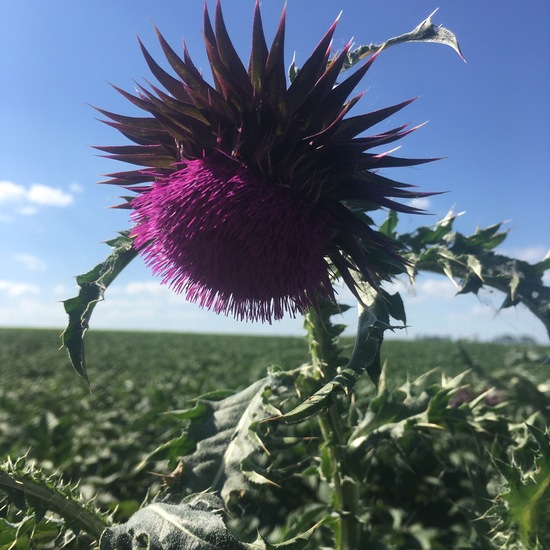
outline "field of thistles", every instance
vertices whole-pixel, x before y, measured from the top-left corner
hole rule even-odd
[[[229,394],[218,391],[221,386],[235,392],[248,388],[251,379],[260,380],[271,366],[288,371],[308,361],[308,348],[304,339],[177,334],[91,332],[88,344],[93,393],[82,384],[67,384],[67,359],[56,347],[59,333],[49,330],[1,330],[0,335],[0,365],[3,383],[0,389],[1,454],[18,464],[3,463],[0,473],[2,504],[0,538],[4,548],[61,548],[65,539],[69,548],[91,548],[98,531],[125,521],[141,507],[172,488],[170,474],[191,463],[213,411]],[[513,520],[537,502],[522,499],[543,477],[541,449],[523,419],[540,428],[548,424],[548,347],[432,341],[407,342],[388,340],[383,351],[387,381],[376,397],[370,381],[358,383],[353,413],[361,416],[360,428],[353,433],[349,459],[360,482],[360,504],[369,544],[392,548],[454,547],[489,548],[520,548],[520,531]],[[324,519],[311,536],[310,549],[332,544],[331,475],[326,448],[321,442],[315,421],[300,426],[285,440],[273,437],[268,440],[270,456],[261,451],[245,458],[245,472],[264,471],[264,483],[245,483],[247,507],[226,520],[234,531],[255,539],[257,530],[272,542],[292,538]],[[78,504],[77,511],[94,519],[77,524],[70,508],[51,508],[56,495]],[[354,339],[345,338],[340,341],[343,357],[350,355]],[[513,488],[517,507],[509,508],[504,497]],[[28,492],[17,491],[6,481],[16,479]],[[208,489],[212,479],[204,475],[203,486]],[[264,462],[277,460],[278,468]]]

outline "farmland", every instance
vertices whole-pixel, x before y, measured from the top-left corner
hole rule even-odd
[[[186,408],[193,397],[218,389],[240,390],[264,376],[269,366],[276,365],[286,370],[295,368],[309,360],[306,342],[299,338],[284,338],[153,333],[90,332],[87,338],[87,360],[91,389],[70,367],[65,352],[59,350],[59,332],[49,330],[2,329],[0,333],[0,450],[2,458],[26,455],[46,472],[60,472],[66,482],[80,481],[80,490],[87,498],[96,495],[96,504],[104,510],[116,510],[116,520],[122,521],[137,510],[149,491],[153,493],[160,488],[160,478],[139,465],[158,445],[181,434],[181,426],[164,412]],[[480,391],[502,379],[503,386],[519,375],[528,382],[541,387],[550,380],[549,348],[437,341],[407,342],[389,340],[384,345],[382,359],[387,361],[386,374],[389,387],[396,387],[432,369],[438,369],[450,378],[468,369],[474,369],[468,379],[473,391]],[[370,382],[364,380],[362,393],[372,393]],[[343,339],[345,350],[351,350],[352,340]]]

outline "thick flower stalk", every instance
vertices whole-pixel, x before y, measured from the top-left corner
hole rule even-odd
[[[175,76],[160,67],[140,42],[142,51],[152,73],[162,86],[140,87],[137,96],[118,90],[149,116],[131,117],[100,110],[133,144],[126,146],[98,147],[113,158],[140,166],[136,169],[110,175],[110,182],[135,193],[124,206],[132,210],[134,245],[162,281],[202,306],[246,320],[272,321],[286,314],[300,315],[323,300],[335,301],[333,278],[340,275],[357,297],[354,271],[375,287],[403,265],[396,244],[373,229],[365,211],[384,207],[406,212],[418,210],[394,201],[427,195],[411,190],[409,185],[388,179],[377,173],[380,169],[424,163],[428,159],[405,159],[369,150],[392,143],[415,129],[403,126],[365,137],[364,132],[407,105],[410,101],[367,114],[346,116],[362,95],[350,96],[377,56],[373,55],[351,75],[339,81],[351,43],[335,56],[330,56],[335,21],[291,83],[287,84],[284,56],[285,12],[270,48],[266,44],[258,2],[254,14],[251,57],[246,69],[229,39],[218,0],[213,26],[205,6],[204,36],[212,77],[211,85],[195,67],[185,46],[180,58],[157,31],[160,43]]]

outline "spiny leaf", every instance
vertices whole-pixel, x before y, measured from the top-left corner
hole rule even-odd
[[[390,316],[405,323],[406,318],[400,294],[391,295],[384,291],[378,292],[364,282],[360,282],[361,294],[361,301],[358,305],[360,311],[355,345],[350,360],[346,366],[339,369],[338,373],[327,383],[304,402],[278,418],[289,424],[300,422],[309,417],[331,407],[340,394],[349,395],[361,375],[366,371],[374,384],[378,384],[381,372],[380,357],[380,348],[382,344],[384,331],[402,327],[395,327],[390,325]]]
[[[273,544],[266,541],[259,535],[253,543],[246,543],[240,540],[225,526],[223,502],[213,493],[192,494],[179,504],[154,503],[142,509],[132,516],[127,523],[114,526],[105,531],[100,542],[100,550],[135,550],[143,548],[149,550],[179,550],[183,549],[206,550],[304,550],[308,543],[317,525],[282,542]]]
[[[395,238],[396,234],[395,230],[398,222],[397,211],[389,209],[386,220],[378,227],[379,231],[385,235],[393,239]]]
[[[477,229],[473,235],[465,236],[458,232],[449,233],[456,215],[450,212],[443,220],[437,223],[435,229],[428,227],[421,227],[409,234],[401,234],[398,239],[409,249],[405,256],[409,263],[407,270],[412,280],[418,271],[427,271],[447,275],[462,295],[471,291],[475,293],[484,285],[494,288],[506,294],[501,309],[513,306],[521,302],[542,321],[550,336],[550,288],[544,285],[543,274],[550,264],[550,256],[533,265],[526,262],[494,253],[493,248],[502,242],[507,235],[507,231],[500,231],[501,222],[484,229]],[[462,279],[462,284],[457,283],[457,279]]]
[[[74,531],[82,530],[97,540],[109,523],[108,518],[98,510],[93,503],[85,500],[76,487],[64,483],[54,476],[48,476],[28,462],[24,456],[13,463],[9,458],[0,463],[0,490],[8,493],[18,508],[25,511],[29,505],[35,509],[35,522],[38,524],[46,511],[51,511],[62,517],[66,525]]]
[[[550,448],[550,438],[548,432],[543,432],[532,426],[528,425],[528,429],[539,445],[539,452],[536,461],[536,467],[534,471],[527,473],[515,464],[497,464],[508,483],[508,491],[499,496],[508,503],[510,520],[519,527],[523,542],[530,548],[546,548],[550,541],[550,529],[548,525],[548,511],[550,503],[550,458],[547,453]]]
[[[467,254],[467,265],[468,269],[472,271],[481,281],[483,281],[482,270],[482,266],[480,260],[475,256],[471,254]]]
[[[182,436],[162,445],[153,452],[149,458],[162,459],[174,457],[174,450],[184,455],[184,470],[179,482],[184,488],[184,492],[192,491],[197,492],[211,488],[219,492],[224,499],[228,499],[233,491],[239,493],[248,489],[250,484],[241,468],[242,463],[248,456],[259,448],[258,442],[249,434],[249,429],[252,424],[269,416],[263,408],[263,393],[268,386],[277,384],[275,378],[269,377],[258,381],[242,391],[229,396],[221,394],[217,399],[215,395],[206,395],[195,399],[195,405],[186,413],[176,412],[176,416],[191,421]]]
[[[133,246],[133,241],[128,232],[122,232],[119,237],[106,243],[114,249],[106,259],[84,275],[79,275],[76,279],[79,289],[79,296],[63,301],[64,307],[69,317],[69,324],[61,336],[63,346],[67,349],[71,363],[74,369],[88,382],[85,360],[84,345],[84,336],[89,327],[89,323],[93,310],[98,302],[102,301],[106,289],[129,263],[136,257],[137,253]]]
[[[100,542],[100,550],[135,550],[139,548],[150,550],[178,550],[186,548],[200,550],[211,550],[223,548],[229,550],[245,550],[252,547],[238,540],[227,528],[222,517],[223,503],[212,494],[193,495],[180,504],[153,503],[134,514],[127,523],[114,526],[105,531]]]
[[[442,26],[435,26],[432,22],[432,17],[437,11],[437,9],[429,15],[429,16],[410,32],[389,39],[381,44],[373,44],[360,46],[349,53],[345,68],[349,68],[366,57],[374,52],[399,44],[410,42],[432,42],[446,45],[455,50],[462,60],[466,61],[460,49],[456,36],[449,30]]]

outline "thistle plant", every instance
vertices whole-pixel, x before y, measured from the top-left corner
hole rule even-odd
[[[213,23],[205,6],[204,37],[211,73],[210,81],[195,67],[185,46],[180,57],[157,30],[157,36],[172,72],[165,71],[140,41],[145,61],[159,84],[141,85],[135,95],[115,88],[146,116],[127,116],[100,109],[107,123],[132,141],[130,145],[97,147],[113,159],[136,165],[134,169],[110,174],[108,182],[131,192],[119,207],[129,210],[132,228],[108,243],[114,248],[108,259],[78,278],[79,296],[63,302],[70,322],[62,337],[75,370],[87,379],[83,342],[93,310],[110,284],[133,259],[140,255],[161,282],[200,306],[246,321],[270,323],[285,316],[303,315],[311,361],[295,370],[271,369],[266,376],[236,394],[219,391],[193,399],[187,409],[170,413],[183,428],[180,436],[161,443],[135,469],[155,468],[166,486],[124,524],[116,525],[87,509],[77,528],[90,526],[102,550],[198,548],[254,549],[459,548],[488,548],[498,525],[517,531],[509,540],[547,541],[540,508],[548,502],[548,476],[545,470],[541,484],[522,485],[521,472],[486,461],[489,448],[502,463],[514,456],[511,442],[519,429],[517,416],[509,423],[499,423],[480,395],[470,401],[458,401],[465,375],[434,381],[430,374],[390,390],[380,357],[385,331],[406,327],[405,309],[399,294],[388,294],[383,284],[402,272],[413,278],[422,269],[461,278],[461,293],[476,292],[485,284],[507,292],[504,308],[523,300],[549,327],[550,295],[541,280],[550,260],[508,268],[508,259],[491,252],[505,237],[497,225],[468,237],[452,231],[455,215],[406,235],[397,234],[397,213],[420,213],[406,201],[433,194],[381,175],[379,169],[418,165],[435,159],[397,158],[387,147],[417,129],[404,125],[378,132],[373,128],[409,104],[410,100],[369,113],[349,115],[363,94],[353,95],[383,49],[407,41],[446,43],[462,57],[455,35],[427,19],[410,32],[381,44],[331,51],[337,20],[300,68],[293,62],[287,74],[284,56],[285,16],[284,10],[271,46],[266,43],[259,5],[255,3],[250,60],[243,64],[231,42],[218,0]],[[358,301],[359,319],[353,351],[345,351],[338,340],[344,328],[331,318],[349,307],[336,300],[335,281],[342,281]],[[548,449],[547,400],[535,386],[526,384],[539,405],[523,402],[537,428],[531,428],[540,449]],[[5,473],[0,484],[30,500],[42,494],[34,482],[24,485]],[[60,495],[46,494],[71,526],[78,517],[78,497],[61,506]],[[491,520],[489,515],[502,507],[490,504],[499,497],[511,504],[509,521]],[[368,212],[388,209],[387,221],[376,227]],[[500,491],[489,485],[504,471],[510,486]],[[522,506],[523,495],[537,495],[536,506]],[[386,491],[405,479],[396,498]],[[473,445],[474,455],[459,452]]]

